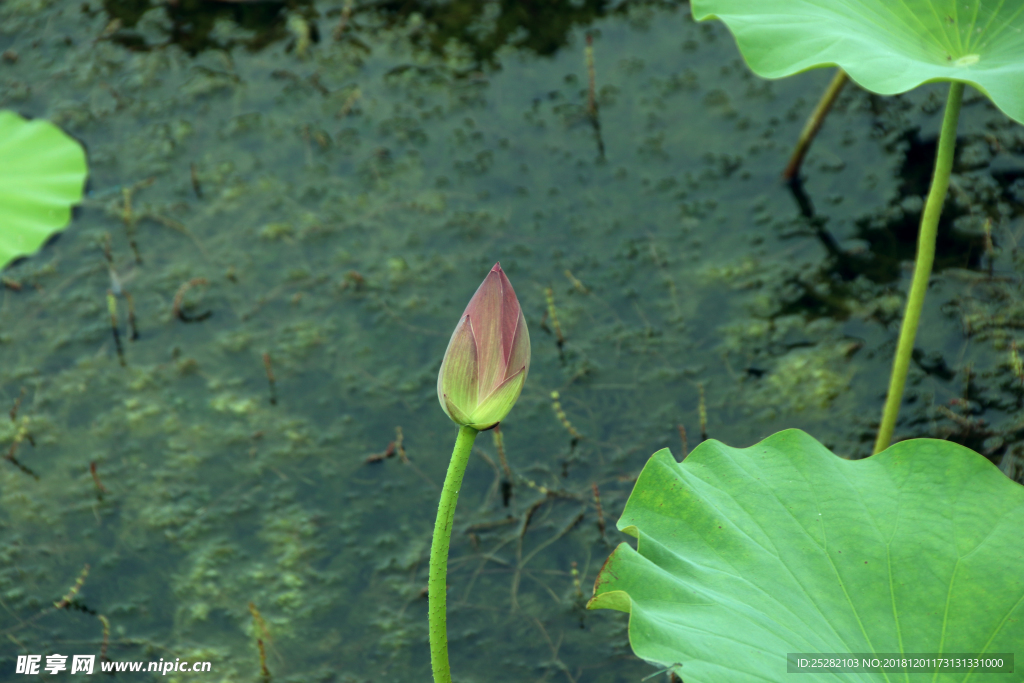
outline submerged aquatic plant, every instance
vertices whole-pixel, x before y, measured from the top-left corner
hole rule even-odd
[[[85,153],[81,145],[53,124],[43,120],[27,120],[12,111],[2,110],[0,114],[0,269],[16,259],[34,253],[56,232],[64,228],[70,221],[72,206],[81,200],[87,171]]]
[[[428,587],[428,616],[432,671],[435,683],[451,683],[447,646],[446,613],[446,584],[447,562],[453,519],[459,491],[472,447],[479,431],[494,428],[508,414],[518,398],[527,375],[530,361],[530,339],[522,310],[511,284],[499,264],[495,264],[468,304],[450,340],[438,377],[438,396],[442,409],[460,427],[441,494],[430,552]]]

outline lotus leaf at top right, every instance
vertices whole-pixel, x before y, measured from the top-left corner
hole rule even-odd
[[[959,81],[974,86],[1012,119],[1024,124],[1024,3],[1019,0],[692,0],[692,9],[695,20],[720,19],[730,28],[747,63],[753,71],[764,78],[781,78],[816,67],[839,66],[864,89],[883,95],[902,93],[928,82]]]

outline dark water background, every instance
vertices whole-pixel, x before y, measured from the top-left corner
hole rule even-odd
[[[116,660],[210,659],[214,674],[168,675],[164,680],[260,680],[253,603],[268,629],[267,664],[274,681],[429,681],[425,597],[427,555],[437,497],[456,431],[436,403],[435,378],[451,329],[485,272],[499,260],[517,289],[533,339],[533,366],[521,399],[502,427],[516,486],[505,508],[493,435],[482,433],[461,494],[450,562],[449,631],[457,681],[637,681],[654,670],[630,654],[624,614],[581,610],[597,571],[620,535],[613,527],[636,476],[651,452],[700,439],[699,400],[705,393],[708,436],[744,447],[786,426],[803,428],[845,458],[868,456],[883,400],[946,88],[936,84],[890,99],[847,88],[809,155],[801,203],[778,180],[793,140],[832,74],[825,69],[770,83],[751,75],[721,24],[695,25],[685,3],[519,2],[420,4],[414,2],[245,4],[6,0],[0,9],[0,106],[56,122],[86,144],[91,171],[88,198],[61,239],[4,273],[16,286],[0,293],[0,405],[12,405],[25,388],[16,422],[0,419],[0,448],[31,432],[0,472],[0,679],[11,679],[18,653],[99,654],[102,614],[110,624],[108,656]],[[1024,323],[1018,243],[1024,236],[1024,130],[968,88],[959,130],[955,173],[897,438],[932,436],[968,444],[1020,481],[1023,382],[1013,372],[1012,349]],[[118,286],[132,295],[140,338],[128,341],[126,297],[118,297],[125,367],[114,350],[105,293]],[[600,141],[588,113],[585,33],[593,34]],[[89,564],[89,573],[70,610],[49,610]],[[394,441],[399,427],[406,456],[365,463]],[[544,291],[550,287],[565,342],[559,350]],[[576,444],[553,410],[551,391],[582,438]],[[172,312],[179,287],[198,278],[178,304],[197,322],[183,323]],[[598,484],[608,529],[600,534],[591,485]],[[272,403],[262,354],[271,357],[277,402]],[[103,253],[108,234],[118,284],[114,285]],[[994,250],[985,254],[984,220],[990,219]],[[92,462],[107,493],[100,495],[89,470]]]

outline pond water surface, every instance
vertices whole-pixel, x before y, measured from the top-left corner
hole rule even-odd
[[[624,613],[582,610],[602,561],[624,537],[613,526],[648,455],[667,445],[675,454],[700,442],[702,396],[708,437],[745,447],[784,427],[803,428],[844,458],[869,455],[884,395],[946,88],[938,84],[890,99],[848,87],[808,156],[801,202],[778,180],[792,143],[830,77],[826,69],[770,83],[751,75],[722,24],[694,24],[685,3],[546,3],[534,12],[525,3],[357,4],[320,0],[277,5],[7,0],[0,7],[0,106],[54,121],[85,144],[91,168],[87,199],[61,238],[7,271],[0,309],[0,405],[20,403],[15,421],[0,420],[0,445],[19,462],[0,462],[0,677],[7,678],[19,653],[105,654],[114,660],[209,660],[205,681],[261,680],[259,637],[274,681],[429,681],[425,598],[427,555],[437,499],[456,431],[436,402],[436,373],[458,315],[490,267],[499,260],[517,290],[531,332],[534,360],[523,395],[501,429],[513,486],[505,505],[502,468],[492,433],[481,434],[460,497],[450,561],[449,634],[453,672],[461,683],[638,681],[655,671],[630,653]],[[966,443],[1021,480],[1022,382],[1012,371],[1013,344],[1024,321],[1017,245],[1024,235],[1024,131],[969,88],[960,125],[957,167],[897,438],[931,436]],[[107,292],[116,290],[123,364],[111,333]],[[69,610],[52,610],[87,565],[90,569]],[[586,33],[593,39],[595,102],[589,104]],[[138,338],[130,338],[126,293],[131,295]],[[593,486],[597,485],[606,529],[600,527]],[[556,415],[552,391],[573,431]]]

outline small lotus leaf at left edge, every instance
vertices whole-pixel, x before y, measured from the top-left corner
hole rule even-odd
[[[56,232],[67,226],[70,221],[72,206],[81,201],[87,172],[85,152],[81,145],[52,123],[44,120],[27,120],[12,111],[0,110],[0,269],[19,257],[32,255]]]

